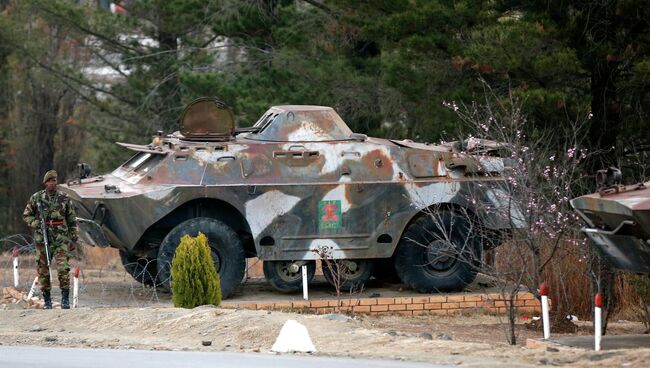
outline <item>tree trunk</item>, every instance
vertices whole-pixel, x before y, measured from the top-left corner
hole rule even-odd
[[[602,258],[599,254],[592,250],[591,262],[592,288],[592,316],[593,314],[593,303],[596,293],[600,292],[604,298],[603,302],[602,335],[605,335],[607,331],[608,321],[618,302],[615,293],[614,285],[615,279],[615,271],[609,265],[606,260]]]
[[[155,130],[161,129],[167,132],[171,132],[178,129],[178,122],[179,116],[182,110],[181,93],[180,88],[178,58],[178,46],[177,35],[174,33],[168,33],[161,29],[158,39],[161,53],[159,67],[159,78],[160,84],[158,88],[158,105],[152,107],[157,114],[160,120],[156,126],[152,127],[150,134]],[[164,28],[163,24],[160,28]]]
[[[44,173],[50,170],[55,169],[54,164],[54,156],[55,148],[54,139],[59,129],[58,122],[58,98],[48,91],[46,86],[41,85],[37,82],[32,84],[33,88],[33,103],[32,107],[33,111],[31,115],[36,133],[31,158],[35,159],[36,167],[32,175],[34,175],[33,184],[41,184]]]
[[[591,106],[593,115],[589,132],[589,140],[593,149],[600,152],[590,166],[591,172],[615,164],[615,151],[612,149],[616,146],[621,120],[620,102],[616,87],[616,62],[608,60],[608,56],[603,56],[594,63],[591,72]]]

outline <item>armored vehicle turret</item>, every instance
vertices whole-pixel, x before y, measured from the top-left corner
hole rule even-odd
[[[474,145],[460,144],[429,145],[410,141],[374,138],[352,132],[333,108],[318,106],[276,106],[269,109],[251,128],[236,129],[231,111],[217,99],[204,98],[193,102],[185,110],[180,120],[180,130],[172,134],[156,136],[149,145],[118,143],[135,155],[109,174],[98,177],[83,177],[61,187],[77,203],[80,229],[89,243],[118,248],[128,271],[145,283],[169,288],[170,264],[181,235],[203,233],[209,237],[214,264],[220,274],[224,298],[230,296],[242,281],[248,256],[262,259],[265,277],[277,290],[296,291],[302,284],[300,266],[307,265],[309,279],[314,276],[317,261],[325,256],[346,266],[338,268],[344,289],[363,285],[381,267],[392,267],[404,283],[420,292],[461,290],[474,280],[483,248],[495,242],[483,234],[499,234],[510,229],[513,222],[510,216],[487,215],[485,208],[501,208],[504,212],[505,182],[501,172],[508,169],[508,160],[493,156],[499,145],[482,140]],[[335,277],[331,268],[324,268],[325,277],[332,283]]]

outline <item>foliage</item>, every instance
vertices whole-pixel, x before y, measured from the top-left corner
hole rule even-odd
[[[1,200],[7,202],[7,218],[1,220],[0,230],[22,232],[25,225],[20,223],[18,214],[31,194],[42,187],[41,180],[43,173],[54,168],[60,173],[62,181],[70,178],[70,174],[75,171],[79,156],[84,147],[82,143],[84,133],[74,119],[75,108],[79,101],[75,89],[60,80],[59,76],[52,72],[53,65],[64,64],[69,69],[77,69],[85,60],[85,54],[79,50],[77,40],[62,27],[42,21],[39,17],[31,12],[28,3],[19,2],[6,7],[0,17],[0,71],[3,94],[0,121],[3,149],[0,158],[0,165],[11,172],[11,180],[0,184],[1,192],[5,194]]]
[[[497,2],[496,10],[503,11],[517,9],[522,22],[528,22],[537,26],[543,33],[543,38],[552,42],[572,56],[559,58],[557,62],[567,62],[568,69],[576,69],[577,73],[564,74],[565,67],[552,67],[549,72],[559,71],[557,82],[552,83],[570,93],[567,97],[587,96],[590,110],[593,115],[587,136],[590,149],[603,152],[591,161],[588,169],[592,171],[602,167],[601,160],[606,164],[617,163],[617,158],[647,139],[638,132],[647,130],[649,98],[648,93],[648,63],[650,51],[646,46],[649,40],[648,10],[645,2],[640,0],[598,1],[583,0],[567,2],[559,0],[543,1],[534,0],[518,1],[505,0]],[[540,86],[547,89],[549,84],[545,83]],[[611,155],[613,146],[617,155]]]
[[[176,250],[171,267],[171,274],[172,300],[175,307],[192,308],[202,305],[210,304],[218,306],[221,302],[221,293],[219,276],[212,261],[210,248],[207,237],[200,232],[195,238],[188,235],[183,236],[179,245]]]

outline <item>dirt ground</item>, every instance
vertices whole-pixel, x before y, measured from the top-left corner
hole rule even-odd
[[[7,346],[21,345],[57,347],[118,348],[125,349],[215,351],[268,353],[283,324],[291,318],[306,326],[317,349],[317,355],[391,359],[455,365],[488,367],[517,366],[521,367],[546,365],[580,367],[599,366],[650,366],[650,349],[617,350],[596,352],[576,348],[554,347],[547,349],[525,348],[526,338],[539,338],[542,333],[522,328],[529,320],[526,316],[518,321],[518,346],[507,345],[503,321],[499,317],[487,315],[431,316],[404,317],[400,316],[322,315],[237,309],[227,309],[204,306],[191,309],[172,308],[169,294],[161,293],[152,294],[150,289],[134,287],[129,283],[117,282],[86,285],[80,308],[69,310],[56,309],[47,311],[9,306],[0,311],[0,344]],[[609,334],[634,334],[643,332],[643,325],[635,322],[620,321],[610,324]],[[579,322],[578,334],[587,335],[591,333],[589,322]],[[83,302],[94,298],[97,302],[93,306],[83,307]],[[203,346],[208,340],[212,345]]]
[[[284,323],[291,318],[306,326],[317,349],[316,355],[392,359],[464,366],[499,367],[522,367],[546,365],[579,367],[602,366],[638,367],[650,366],[650,348],[602,351],[598,353],[588,350],[557,346],[538,349],[524,347],[527,338],[541,338],[541,332],[523,328],[532,316],[523,316],[518,321],[518,345],[507,345],[504,321],[496,316],[480,314],[449,316],[414,316],[318,315],[288,312],[217,308],[206,306],[190,309],[173,309],[170,294],[143,287],[124,272],[121,266],[109,263],[102,269],[86,269],[82,275],[80,308],[69,310],[48,310],[24,309],[18,305],[0,305],[0,345],[11,346],[21,345],[57,347],[73,347],[160,350],[218,351],[268,353]],[[248,280],[233,297],[238,300],[269,299],[277,298],[300,299],[300,295],[283,295],[273,291],[262,280]],[[639,322],[617,321],[610,324],[608,334],[640,334],[645,330]],[[399,285],[371,285],[365,294],[399,295],[405,292]],[[331,297],[332,291],[318,276],[309,295]],[[553,333],[554,337],[592,334],[590,321],[579,321],[577,333],[564,335]],[[0,272],[0,289],[10,284],[7,272]],[[58,288],[53,293],[55,303],[59,301]],[[27,273],[22,279],[26,282],[31,279]]]
[[[426,316],[408,318],[393,316],[372,317],[356,316],[339,320],[330,316],[277,312],[223,309],[205,306],[192,309],[165,307],[125,308],[90,307],[73,310],[0,310],[0,345],[37,345],[55,347],[119,348],[124,349],[218,351],[267,353],[285,321],[292,318],[307,326],[319,355],[393,359],[465,366],[480,366],[485,367],[553,365],[578,367],[597,366],[623,366],[638,367],[650,365],[650,349],[604,351],[599,353],[572,348],[536,349],[507,345],[498,318],[490,316],[468,316],[448,317]],[[638,332],[639,327],[636,323],[620,322],[611,326],[614,333]],[[538,333],[521,329],[519,336],[522,342],[527,337],[538,337]],[[211,341],[211,346],[203,346],[203,341]]]

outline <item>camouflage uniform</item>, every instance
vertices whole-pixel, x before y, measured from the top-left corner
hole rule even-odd
[[[47,262],[43,236],[40,223],[39,202],[45,218],[49,245],[50,257],[57,270],[59,285],[62,290],[69,290],[69,275],[70,268],[68,251],[71,242],[76,242],[78,238],[74,207],[67,195],[58,191],[50,193],[46,190],[42,190],[32,195],[28,202],[23,214],[23,219],[34,232],[34,240],[36,247],[37,270],[42,291],[51,291],[51,282]]]

